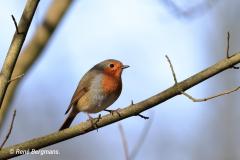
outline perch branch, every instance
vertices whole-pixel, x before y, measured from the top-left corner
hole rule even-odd
[[[106,126],[126,118],[135,116],[137,114],[149,109],[162,103],[180,94],[181,92],[186,90],[208,79],[221,72],[230,68],[234,65],[240,63],[240,53],[236,53],[229,58],[226,58],[213,65],[198,73],[178,83],[178,85],[175,85],[149,98],[135,104],[122,109],[118,111],[121,115],[120,117],[115,114],[108,114],[101,117],[97,124],[98,125],[98,129],[102,127]],[[22,143],[7,147],[3,148],[0,152],[0,158],[4,159],[19,156],[17,153],[10,154],[9,151],[14,151],[17,149],[25,150],[32,149],[38,149],[58,143],[66,140],[89,132],[95,130],[90,121],[85,121],[75,126],[63,130],[58,132],[52,133],[48,135],[37,138],[32,139]]]

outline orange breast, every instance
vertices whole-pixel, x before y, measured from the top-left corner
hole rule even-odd
[[[103,81],[102,81],[104,93],[108,94],[112,94],[114,92],[119,92],[117,91],[121,89],[121,79],[119,80],[111,76],[104,76],[103,79]]]

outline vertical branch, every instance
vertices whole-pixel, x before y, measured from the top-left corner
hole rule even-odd
[[[74,0],[61,0],[60,4],[58,0],[54,0],[48,10],[45,16],[43,21],[36,30],[28,45],[26,47],[21,54],[18,59],[12,75],[12,78],[16,77],[23,74],[27,74],[27,73],[30,68],[38,58],[40,56],[46,45],[49,41],[52,35],[68,9],[69,9],[73,1]],[[11,102],[14,95],[14,92],[21,81],[23,79],[18,79],[20,80],[16,81],[10,85],[7,89],[7,91],[3,101],[2,106],[0,110],[0,129],[4,120],[8,107]]]
[[[226,57],[229,58],[231,57],[229,53],[230,45],[230,32],[227,32],[227,46],[226,53]],[[234,69],[239,69],[239,67],[235,66],[230,67]]]
[[[18,57],[24,42],[29,28],[32,21],[33,16],[36,10],[38,4],[40,0],[28,0],[26,4],[25,8],[22,15],[18,26],[17,27],[16,25],[16,21],[14,21],[14,23],[16,27],[16,31],[14,35],[6,57],[4,62],[3,65],[0,76],[0,108],[1,108],[4,97],[9,83],[8,83],[11,78],[12,74],[14,68]],[[15,18],[12,19],[15,20]],[[21,34],[18,33],[22,32],[21,33]]]
[[[230,40],[230,32],[227,32],[227,48],[226,53],[227,51],[226,55],[227,53],[227,58],[230,58],[229,53],[230,44],[229,46]]]
[[[129,157],[129,159],[134,160],[132,159],[136,159],[135,158],[143,144],[145,140],[152,125],[152,124],[154,117],[154,113],[153,111],[149,117],[151,117],[149,121],[147,122],[146,123],[137,142],[134,147]]]
[[[121,124],[119,123],[118,125],[121,136],[121,138],[123,145],[125,157],[125,160],[129,160],[128,146],[126,137],[124,131],[124,130]]]

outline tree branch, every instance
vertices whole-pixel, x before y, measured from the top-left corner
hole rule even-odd
[[[6,57],[1,71],[0,78],[0,108],[1,108],[4,97],[9,83],[7,82],[11,79],[12,73],[14,68],[18,57],[24,42],[29,28],[32,21],[33,16],[36,10],[38,4],[40,0],[28,0],[26,4],[18,26],[16,26],[16,22],[14,17],[12,16],[16,27],[16,31],[14,35],[10,46]],[[22,32],[21,33],[21,34],[18,33]]]
[[[73,1],[74,0],[61,0],[60,4],[58,0],[55,0],[51,5],[48,10],[45,16],[43,21],[36,30],[28,45],[26,47],[21,54],[18,59],[12,75],[12,78],[19,76],[17,75],[27,74],[27,73],[30,68],[38,58],[40,56],[46,45],[49,41],[51,37],[59,23],[63,18],[63,17]],[[12,83],[7,89],[6,94],[3,101],[2,106],[0,110],[0,131],[9,105],[12,100],[15,91],[18,85],[21,81],[22,79],[19,80],[14,83]]]
[[[226,58],[222,60],[208,68],[190,77],[183,81],[178,83],[178,85],[175,85],[147,99],[135,104],[119,110],[120,116],[113,114],[108,114],[104,116],[99,120],[97,124],[98,128],[100,128],[126,118],[134,116],[138,114],[168,100],[177,95],[181,94],[181,91],[184,91],[188,89],[221,72],[230,68],[234,65],[240,63],[240,53],[236,53],[229,58]],[[17,149],[25,150],[30,149],[38,149],[55,144],[57,143],[89,132],[95,130],[93,126],[90,121],[86,121],[70,128],[41,137],[37,138],[18,144],[9,147],[3,148],[0,152],[0,158],[9,158],[17,156],[20,156],[15,153],[11,154],[10,155],[9,150],[14,151]]]

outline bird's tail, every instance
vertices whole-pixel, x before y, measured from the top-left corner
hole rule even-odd
[[[60,127],[59,131],[63,130],[64,129],[69,128],[69,127],[76,116],[77,114],[77,112],[74,112],[73,109],[65,120],[61,127]]]

